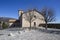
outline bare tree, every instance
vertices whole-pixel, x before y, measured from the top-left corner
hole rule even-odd
[[[47,31],[48,24],[47,26],[48,22],[56,21],[55,20],[54,11],[51,9],[46,8],[42,10],[41,13],[43,14],[45,23],[47,24],[45,26],[47,27],[45,27]]]
[[[25,18],[30,24],[30,30],[31,28],[31,23],[36,19],[33,19],[34,15],[34,11],[30,10],[29,10],[27,14],[26,12],[26,18]]]

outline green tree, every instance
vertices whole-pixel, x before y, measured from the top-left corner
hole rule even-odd
[[[8,28],[8,23],[7,25],[4,21],[2,25],[3,29]]]

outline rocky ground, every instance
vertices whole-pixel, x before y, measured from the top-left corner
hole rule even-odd
[[[44,28],[38,29],[34,30],[36,29],[28,30],[29,29],[21,30],[20,29],[20,28],[10,28],[8,29],[0,30],[0,40],[60,40],[60,29],[52,29],[48,28],[47,32],[45,32]]]

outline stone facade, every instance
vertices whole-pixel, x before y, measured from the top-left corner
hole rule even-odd
[[[34,26],[38,27],[40,24],[44,24],[45,23],[43,15],[38,11],[36,10],[30,10],[26,12],[25,12],[21,10],[19,10],[19,19],[22,27],[30,27],[30,21],[29,23],[30,13],[32,15],[31,18],[32,16],[31,23],[31,27],[36,27]]]

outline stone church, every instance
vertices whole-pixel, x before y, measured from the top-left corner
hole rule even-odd
[[[18,12],[20,24],[20,26],[25,27],[30,27],[30,23],[31,23],[31,27],[36,27],[34,26],[39,27],[40,24],[45,24],[44,17],[42,14],[42,13],[35,9],[31,10],[29,10],[25,12],[26,11],[20,10]]]
[[[42,13],[35,9],[31,9],[33,10],[24,11],[22,10],[18,10],[18,15],[19,15],[18,19],[10,19],[7,21],[9,25],[9,27],[31,27],[29,26],[34,27],[39,27],[39,25],[44,24],[45,24],[44,17],[42,14]]]
[[[31,9],[33,10],[24,11],[22,10],[18,10],[18,15],[19,15],[18,19],[10,18],[2,18],[4,17],[0,18],[0,28],[2,28],[2,24],[4,21],[7,25],[8,24],[9,29],[11,27],[31,27],[29,26],[34,27],[40,27],[38,26],[42,27],[41,26],[45,27],[45,23],[43,14],[39,11],[35,9]],[[59,25],[60,27],[60,23],[52,23],[48,24],[48,27],[51,28],[60,28]],[[3,20],[2,21],[2,19],[3,19]],[[5,21],[5,19],[6,19],[6,20]]]
[[[45,24],[44,17],[42,13],[35,9],[31,9],[33,10],[24,11],[22,10],[18,10],[18,15],[19,15],[18,19],[9,19],[8,21],[9,27],[31,27],[29,26],[34,27],[39,27],[39,25],[44,24]]]

